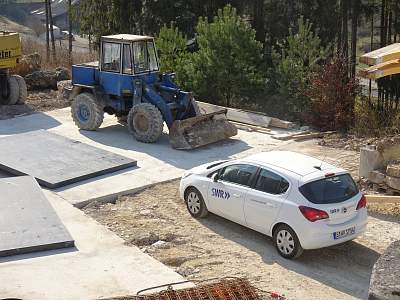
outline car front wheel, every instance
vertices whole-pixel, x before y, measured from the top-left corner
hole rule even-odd
[[[203,198],[201,194],[197,189],[193,188],[190,188],[186,191],[185,196],[185,200],[187,208],[189,212],[193,217],[198,218],[203,218],[207,216],[208,212],[208,211]]]
[[[274,232],[274,240],[275,246],[279,254],[283,257],[287,259],[291,259],[299,257],[303,253],[303,249],[300,244],[299,240],[296,234],[292,228],[285,224],[281,224]]]

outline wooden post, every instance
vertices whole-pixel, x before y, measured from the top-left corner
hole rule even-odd
[[[69,30],[69,63],[71,66],[73,62],[72,55],[72,37],[73,39],[72,30],[72,0],[68,0],[68,12]]]
[[[46,22],[46,53],[47,63],[50,59],[50,51],[49,34],[49,16],[48,5],[48,1],[46,0],[44,2],[45,6]]]
[[[51,37],[52,49],[53,62],[56,62],[56,52],[55,43],[53,26],[53,21],[51,5],[51,0],[48,0],[48,7],[49,15],[50,33]]]

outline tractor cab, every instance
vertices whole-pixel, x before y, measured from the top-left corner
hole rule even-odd
[[[153,37],[124,34],[115,35],[103,36],[101,39],[101,51],[100,56],[101,58],[100,71],[118,73],[125,75],[137,75],[152,72],[159,72],[159,66]]]

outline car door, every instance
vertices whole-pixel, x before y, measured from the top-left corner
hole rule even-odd
[[[287,196],[290,185],[288,180],[287,180],[277,173],[262,167],[258,173],[253,186],[246,195],[244,206],[244,211],[246,223],[247,226],[262,233],[268,234],[270,228]]]
[[[250,188],[249,187],[259,167],[247,164],[234,164],[225,167],[218,172],[216,181],[212,181],[209,186],[208,197],[209,203],[212,207],[215,213],[240,224],[245,224],[245,221],[243,209],[245,197]]]

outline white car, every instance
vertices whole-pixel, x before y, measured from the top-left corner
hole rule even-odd
[[[366,199],[359,191],[351,176],[347,171],[312,157],[289,151],[272,151],[253,155],[246,158],[227,161],[220,161],[201,165],[185,172],[180,183],[180,197],[184,199],[190,214],[194,217],[204,217],[210,212],[218,215],[272,237],[277,250],[282,257],[289,258],[299,257],[304,249],[316,249],[341,243],[354,239],[366,231],[367,219]]]

